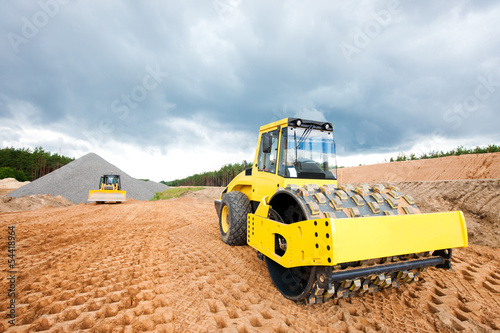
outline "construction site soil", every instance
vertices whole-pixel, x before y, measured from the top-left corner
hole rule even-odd
[[[18,182],[16,179],[12,178],[7,178],[3,179],[0,179],[0,197],[5,195],[21,187],[30,183],[31,182],[25,181],[27,182]]]
[[[285,299],[273,285],[264,263],[258,260],[255,251],[249,247],[229,247],[220,241],[218,223],[212,200],[221,194],[221,188],[209,188],[174,199],[153,202],[129,200],[122,204],[80,204],[67,207],[43,207],[30,211],[0,213],[1,232],[0,249],[3,254],[0,302],[0,331],[53,331],[126,332],[147,331],[170,332],[198,331],[249,332],[488,332],[500,330],[500,251],[499,247],[500,177],[498,164],[489,163],[490,159],[499,159],[497,154],[465,157],[456,160],[463,164],[455,169],[468,168],[467,176],[482,174],[476,168],[484,167],[488,179],[467,179],[448,173],[446,180],[436,181],[436,177],[386,179],[388,168],[397,169],[399,164],[410,170],[413,164],[421,168],[429,162],[442,171],[428,174],[440,175],[449,161],[445,159],[384,164],[362,167],[368,177],[358,177],[349,169],[343,169],[343,183],[397,181],[402,191],[412,195],[423,212],[463,210],[468,224],[470,247],[453,250],[452,271],[428,269],[417,282],[381,292],[314,305],[298,305]],[[9,326],[8,317],[11,299],[8,295],[10,270],[7,264],[8,226],[15,226],[16,239],[15,326]]]

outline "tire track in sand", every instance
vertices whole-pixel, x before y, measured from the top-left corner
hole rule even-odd
[[[216,215],[212,203],[188,198],[158,202],[135,202],[118,205],[85,205],[0,215],[2,225],[17,224],[19,269],[22,275],[18,281],[17,327],[9,328],[5,319],[8,301],[5,294],[0,295],[0,331],[32,331],[45,330],[67,332],[78,330],[126,332],[152,330],[163,332],[192,331],[280,332],[313,331],[323,332],[390,331],[433,332],[456,331],[490,331],[500,329],[499,290],[500,265],[498,250],[486,247],[473,246],[455,251],[453,271],[430,269],[422,274],[419,282],[382,292],[310,306],[297,305],[285,299],[273,286],[264,263],[258,260],[254,250],[248,247],[229,247],[220,241]],[[0,239],[0,249],[6,249],[6,239]],[[2,280],[2,289],[7,283]]]

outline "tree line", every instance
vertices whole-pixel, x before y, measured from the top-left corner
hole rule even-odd
[[[408,157],[404,153],[400,153],[395,160],[392,156],[390,159],[390,162],[398,161],[402,161],[423,159],[427,159],[443,157],[450,156],[457,156],[467,154],[478,154],[489,153],[500,152],[500,146],[493,144],[483,147],[477,146],[474,148],[465,148],[464,146],[460,146],[456,148],[446,152],[440,151],[432,151],[428,153],[425,153],[420,156],[416,156],[413,152]]]
[[[174,181],[162,181],[163,184],[170,186],[227,186],[230,181],[237,175],[244,170],[251,167],[251,163],[247,163],[245,160],[241,163],[229,164],[225,165],[217,171],[211,171],[193,175],[186,178],[173,180]]]
[[[29,148],[24,148],[16,149],[12,147],[9,147],[0,149],[0,179],[12,177],[19,181],[33,181],[69,163],[75,160],[55,153],[46,152],[42,147],[36,147],[33,151]]]

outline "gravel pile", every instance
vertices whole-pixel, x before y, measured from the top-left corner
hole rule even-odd
[[[9,197],[19,197],[28,195],[47,194],[54,196],[60,195],[74,203],[87,202],[89,190],[94,190],[98,189],[99,182],[101,175],[111,173],[120,175],[122,188],[126,193],[127,199],[144,200],[148,200],[154,197],[155,192],[159,192],[169,188],[162,184],[151,181],[145,182],[132,177],[94,153],[89,153],[62,167],[14,191],[9,193]]]
[[[148,180],[150,181],[143,181],[143,186],[144,186],[148,189],[154,193],[159,192],[161,192],[167,189],[168,188],[166,185],[152,181]]]

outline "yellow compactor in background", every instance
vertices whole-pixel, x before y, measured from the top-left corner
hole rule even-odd
[[[421,214],[412,197],[401,193],[399,188],[380,185],[346,185],[337,183],[335,146],[332,123],[288,118],[261,127],[253,166],[235,177],[215,202],[222,241],[230,245],[249,245],[257,250],[257,256],[265,262],[274,285],[288,299],[303,303],[320,303],[332,298],[342,298],[392,287],[418,280],[419,273],[428,267],[451,269],[452,248],[467,246],[467,232],[464,217],[461,211]]]
[[[99,184],[99,190],[90,190],[88,200],[90,202],[104,203],[105,202],[121,202],[126,200],[126,191],[121,190],[121,184],[120,175],[109,174],[101,176]]]

